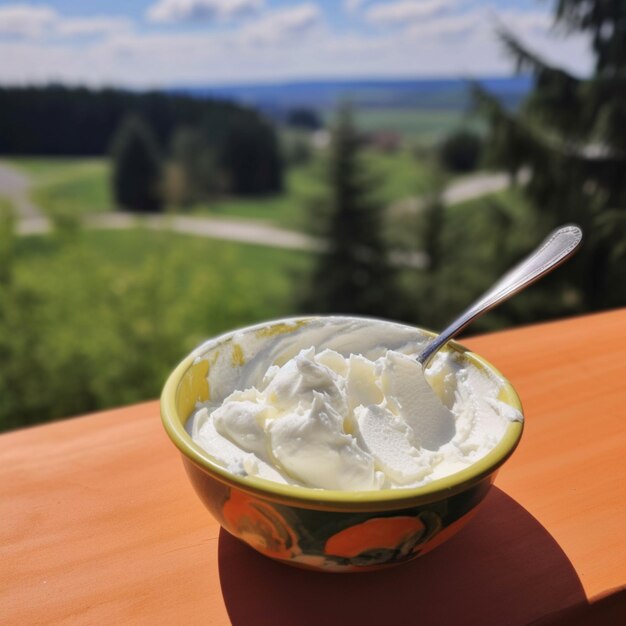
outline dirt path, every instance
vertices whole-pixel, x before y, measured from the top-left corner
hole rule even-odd
[[[473,174],[451,183],[446,187],[441,195],[442,203],[448,206],[454,205],[502,191],[509,187],[511,181],[508,174],[500,172],[482,172]],[[424,199],[420,197],[412,197],[399,200],[391,205],[389,211],[397,215],[405,213],[418,212],[424,205]],[[528,172],[522,171],[518,177],[518,183],[525,183],[528,179]]]
[[[501,191],[507,188],[510,183],[510,176],[504,173],[479,173],[461,179],[447,186],[442,195],[443,204],[450,205],[457,204],[483,196]]]
[[[215,217],[166,215],[150,216],[119,212],[88,215],[83,220],[84,227],[101,229],[125,229],[141,226],[157,230],[166,229],[183,234],[294,250],[319,251],[324,250],[324,242],[302,233],[281,228],[252,220],[219,218]],[[0,197],[7,197],[14,206],[18,214],[17,232],[22,235],[44,234],[52,230],[52,223],[29,199],[31,183],[27,176],[8,165],[0,163]],[[509,180],[505,174],[495,173],[481,173],[466,178],[448,186],[442,195],[445,204],[454,204],[502,190],[508,186]],[[426,262],[425,254],[417,252],[409,257],[400,253],[395,253],[394,260],[398,264],[423,267]],[[414,210],[422,204],[420,198],[400,200],[390,210]]]
[[[153,229],[166,229],[183,234],[296,250],[321,250],[323,246],[322,242],[304,234],[261,223],[253,220],[243,220],[196,216],[144,216],[120,212],[111,212],[84,216],[83,225],[89,228],[108,229],[124,229],[143,226]],[[7,164],[0,163],[0,198],[7,198],[17,212],[17,232],[22,235],[44,234],[52,230],[52,223],[30,199],[32,183],[26,175]]]
[[[34,205],[30,199],[30,193],[31,183],[28,177],[16,169],[1,163],[0,164],[0,198],[7,198],[16,211],[18,219],[29,219],[42,217],[41,211]]]
[[[200,216],[181,216],[171,215],[146,216],[129,213],[118,212],[114,213],[104,213],[90,216],[85,219],[85,226],[106,229],[121,229],[142,226],[156,230],[166,229],[174,232],[202,237],[241,242],[265,246],[299,250],[316,251],[323,249],[323,243],[305,234],[280,228],[250,220],[241,220]]]

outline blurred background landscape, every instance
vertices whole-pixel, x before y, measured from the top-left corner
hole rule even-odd
[[[271,318],[308,313],[375,315],[439,330],[558,225],[572,221],[584,227],[585,245],[573,262],[478,322],[471,332],[487,331],[626,305],[626,3],[593,1],[361,0],[302,2],[271,0],[144,0],[135,3],[64,0],[26,3],[0,2],[0,431],[157,397],[168,371],[195,345],[219,332]]]

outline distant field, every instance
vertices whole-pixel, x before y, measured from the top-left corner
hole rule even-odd
[[[21,157],[23,158],[12,158],[9,162],[30,176],[34,184],[32,195],[33,201],[48,215],[68,214],[80,214],[112,210],[113,203],[111,197],[109,180],[110,172],[108,159],[101,158]]]
[[[286,110],[304,106],[320,110],[333,110],[342,102],[349,101],[357,107],[376,106],[414,107],[424,109],[448,109],[465,110],[472,102],[468,77],[452,78],[407,79],[303,80],[270,84],[253,84],[233,85],[214,88],[199,87],[182,89],[181,92],[201,96],[216,96],[258,106],[263,109]],[[510,106],[515,106],[532,87],[531,77],[518,75],[513,77],[474,77],[472,82],[476,82]]]
[[[252,197],[236,197],[221,199],[208,203],[199,204],[193,207],[192,211],[197,214],[208,214],[214,216],[260,220],[293,230],[307,230],[307,218],[306,203],[319,194],[321,187],[321,165],[317,160],[309,164],[297,166],[286,169],[284,182],[285,188],[283,193],[270,196]]]
[[[443,138],[449,133],[462,126],[481,129],[480,121],[469,118],[463,111],[439,109],[431,110],[404,108],[366,108],[356,110],[355,115],[356,123],[363,131],[368,132],[379,130],[386,130],[395,132],[412,141],[425,144],[431,144]]]
[[[25,173],[29,174],[36,183],[46,183],[67,178],[72,178],[76,176],[78,172],[85,172],[90,170],[99,169],[106,160],[102,158],[82,157],[26,156],[15,156],[5,159],[10,163]]]
[[[371,150],[365,153],[365,161],[368,165],[377,184],[375,188],[376,193],[382,202],[389,204],[404,198],[421,194],[429,190],[431,185],[432,173],[428,163],[415,157],[408,148],[389,154]]]

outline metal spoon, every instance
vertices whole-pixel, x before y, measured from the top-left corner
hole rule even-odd
[[[573,255],[580,245],[582,238],[582,231],[577,225],[566,225],[552,232],[534,252],[507,273],[492,287],[468,308],[424,348],[416,358],[425,368],[436,352],[471,323],[485,313],[511,297],[553,270]]]

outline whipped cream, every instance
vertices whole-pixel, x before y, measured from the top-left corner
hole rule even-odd
[[[218,398],[199,407],[192,418],[192,438],[219,464],[240,476],[256,476],[277,482],[323,489],[358,490],[416,487],[464,469],[486,455],[500,441],[510,421],[523,419],[517,410],[497,398],[503,382],[450,351],[439,353],[425,372],[414,357],[426,340],[411,329],[413,339],[387,350],[371,327],[368,340],[359,325],[384,325],[405,330],[409,328],[377,321],[329,318],[347,331],[356,329],[369,348],[355,354],[341,349],[341,342],[325,341],[335,347],[300,347],[308,334],[301,330],[298,342],[281,338],[262,349],[247,337],[233,338],[241,356],[248,350],[252,365],[247,368],[222,368],[212,382],[232,384],[233,392],[218,391]],[[271,356],[274,364],[261,373],[263,357]],[[238,380],[232,378],[235,369],[243,369]]]

